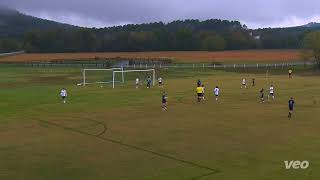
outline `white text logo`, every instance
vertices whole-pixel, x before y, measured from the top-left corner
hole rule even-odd
[[[286,170],[287,169],[292,169],[290,168],[295,169],[307,169],[309,166],[309,162],[305,160],[306,161],[296,161],[290,160],[292,161],[284,161],[285,165]]]

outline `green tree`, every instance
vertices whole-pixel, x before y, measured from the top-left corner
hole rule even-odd
[[[201,50],[212,51],[220,51],[224,50],[226,46],[226,42],[225,42],[224,38],[220,37],[222,36],[216,35],[212,35],[214,36],[209,36],[207,37],[202,41]]]
[[[187,29],[179,29],[175,34],[175,46],[176,50],[180,50],[185,51],[190,50],[194,50],[196,41],[195,40],[193,37],[193,34],[191,30]]]
[[[304,48],[312,51],[312,55],[311,55],[314,59],[316,63],[318,68],[320,68],[320,31],[315,31],[317,32],[312,32],[307,34],[304,39]]]
[[[90,29],[82,28],[77,30],[73,33],[73,41],[72,46],[75,47],[75,51],[79,51],[84,52],[88,51],[88,52],[92,51],[96,51],[97,47],[97,37]]]
[[[172,44],[172,39],[173,39],[171,35],[168,31],[160,29],[158,30],[156,30],[153,32],[155,37],[155,44],[156,48],[155,50],[165,51],[167,50],[171,50],[172,48],[173,42]]]
[[[41,34],[43,34],[39,31],[31,31],[27,33],[24,40],[24,48],[28,53],[35,52],[41,52],[41,48],[40,50],[41,44]]]
[[[5,53],[9,52],[18,51],[20,48],[20,46],[18,42],[12,39],[4,39],[0,41],[0,52]]]

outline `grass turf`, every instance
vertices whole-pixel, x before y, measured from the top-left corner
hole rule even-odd
[[[1,99],[0,106],[0,179],[49,179],[158,179],[300,179],[320,179],[320,173],[316,170],[320,167],[319,160],[320,136],[318,132],[320,109],[320,83],[318,76],[302,73],[289,80],[285,72],[270,70],[268,82],[264,72],[228,72],[207,70],[203,71],[176,70],[158,71],[165,81],[165,88],[137,89],[131,86],[121,86],[115,89],[97,86],[80,87],[75,85],[81,81],[80,69],[45,69],[1,68],[0,95]],[[267,88],[272,82],[275,86],[276,102],[259,103],[258,92],[261,87]],[[284,164],[285,160],[308,160],[311,166],[305,170],[286,170]],[[196,103],[195,87],[197,79],[201,79],[207,87],[206,102]],[[296,99],[296,108],[292,120],[287,119],[287,101],[291,95]],[[160,110],[162,90],[168,91],[169,109],[166,113]],[[241,78],[256,78],[256,86],[240,90]],[[69,95],[67,104],[62,104],[58,94],[61,87],[67,87]],[[215,103],[212,91],[217,84],[221,87],[221,95],[219,103]]]

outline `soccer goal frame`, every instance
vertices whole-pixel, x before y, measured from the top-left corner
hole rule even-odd
[[[153,77],[152,83],[154,87],[155,85],[155,69],[144,69],[142,70],[127,70],[123,71],[125,70],[119,71],[113,71],[113,75],[112,78],[113,76],[112,85],[113,83],[112,87],[115,88],[115,77],[116,73],[122,73],[122,79],[124,83],[124,75],[123,75],[124,73],[137,72],[152,72],[152,79]]]
[[[84,86],[94,84],[102,84],[115,83],[114,78],[114,73],[112,73],[112,80],[104,82],[104,81],[91,82],[87,82],[86,79],[86,72],[91,71],[110,71],[115,72],[113,71],[122,72],[122,84],[124,81],[124,77],[123,68],[121,67],[122,68],[118,68],[102,69],[83,69],[82,71],[82,75],[83,79],[82,83],[77,84],[79,85],[83,85]]]

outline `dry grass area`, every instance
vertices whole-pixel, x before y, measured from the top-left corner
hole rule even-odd
[[[177,62],[184,62],[188,63],[201,62],[221,62],[225,63],[248,62],[279,62],[298,61],[301,59],[299,50],[244,50],[242,51],[234,51],[212,52],[199,51],[177,52],[117,52],[95,53],[65,53],[43,54],[24,54],[0,58],[0,61],[5,62],[15,62],[38,61],[67,60],[80,59],[94,59],[95,57],[104,58],[114,58],[118,57],[125,58],[170,58]]]

